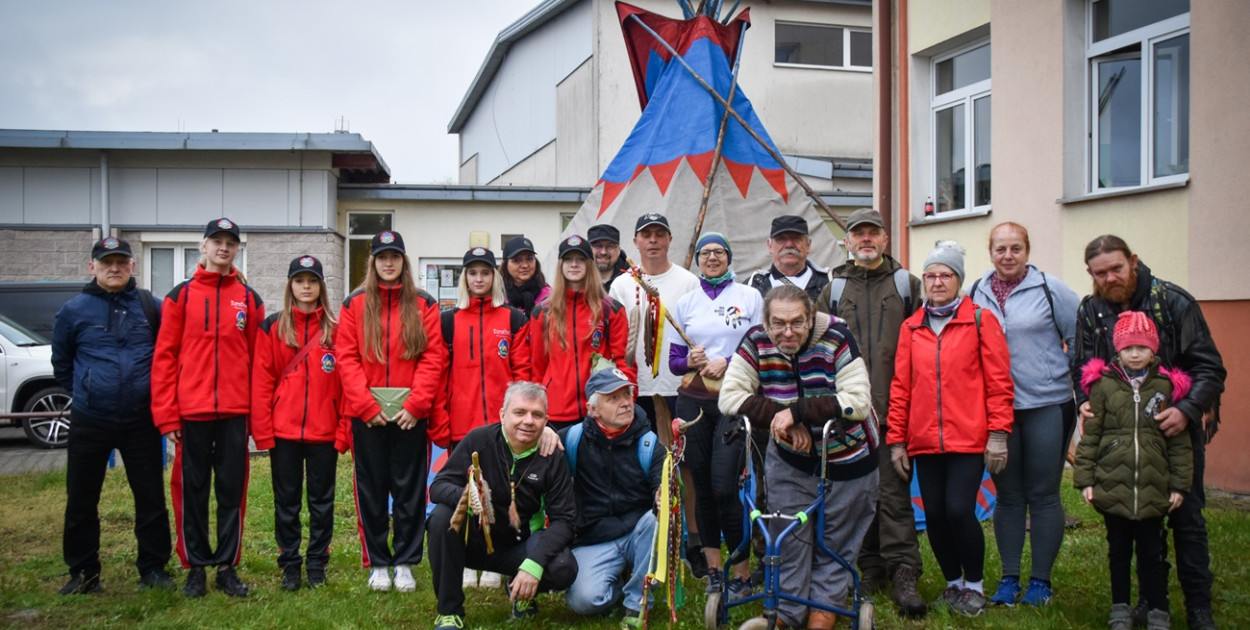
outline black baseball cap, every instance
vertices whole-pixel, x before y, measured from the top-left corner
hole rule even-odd
[[[610,224],[598,224],[589,228],[587,235],[588,240],[593,244],[598,241],[606,240],[619,245],[620,241],[620,232],[616,227]]]
[[[374,236],[371,242],[371,255],[375,256],[383,251],[390,250],[395,250],[402,254],[406,254],[403,238],[398,232],[388,230],[379,233]]]
[[[297,273],[309,272],[324,280],[323,267],[322,263],[316,258],[310,255],[303,255],[292,260],[289,266],[288,273],[288,279],[294,277]]]
[[[650,225],[659,225],[672,232],[666,216],[658,213],[648,213],[639,217],[636,223],[635,234]]]
[[[238,225],[228,218],[222,217],[222,218],[210,221],[207,223],[204,234],[204,238],[208,238],[218,233],[227,232],[233,235],[236,239],[240,239],[240,231]]]
[[[510,259],[523,252],[527,251],[533,254],[537,253],[531,240],[523,236],[517,236],[509,239],[504,245],[503,254],[503,259]]]
[[[481,247],[476,247],[467,251],[464,256],[462,264],[466,267],[473,262],[483,262],[487,264],[493,269],[497,268],[496,258],[491,250]]]
[[[558,251],[558,258],[563,259],[568,253],[576,251],[581,253],[588,259],[593,260],[593,252],[588,241],[579,235],[573,234],[560,243]]]
[[[801,217],[794,215],[781,215],[774,218],[771,224],[770,238],[776,237],[780,234],[787,232],[793,232],[805,235],[809,234],[808,226],[805,220]]]
[[[115,255],[122,255],[133,259],[133,254],[130,246],[126,241],[109,236],[95,243],[92,249],[92,260],[100,260],[106,256]]]

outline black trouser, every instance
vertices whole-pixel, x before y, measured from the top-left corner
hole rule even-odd
[[[893,467],[890,449],[883,446],[878,449],[879,463],[879,499],[874,519],[865,537],[858,560],[858,565],[863,574],[882,579],[892,578],[893,573],[901,566],[907,565],[918,572],[923,571],[916,530],[915,516],[911,500],[910,484],[896,473]],[[882,436],[886,435],[887,427],[883,424],[880,429]]]
[[[309,540],[307,550],[308,567],[325,568],[329,558],[329,547],[333,530],[333,514],[336,470],[338,454],[333,443],[308,443],[277,438],[270,454],[275,513],[275,536],[280,552],[277,560],[279,567],[300,566],[302,559],[300,554],[301,532],[300,514],[306,475],[307,481],[307,499],[309,515]]]
[[[235,416],[211,421],[182,420],[182,439],[177,446],[170,486],[178,536],[177,551],[184,568],[237,565],[240,557],[243,522],[246,506],[246,492],[249,473],[247,416]],[[210,487],[214,490],[217,507],[217,549],[213,551],[209,538],[208,520]]]
[[[679,395],[676,407],[678,418],[693,419],[702,411],[704,417],[686,432],[685,469],[690,471],[696,495],[696,521],[703,545],[718,548],[722,534],[727,547],[731,552],[740,545],[743,537],[743,507],[738,495],[738,481],[741,473],[744,454],[742,433],[738,432],[735,439],[728,443],[724,438],[735,426],[735,417],[721,415],[716,400],[699,400]]]
[[[660,432],[657,427],[658,415],[656,412],[654,399],[652,395],[638,395],[636,402],[648,415],[650,423],[651,429],[659,434]],[[670,413],[673,413],[677,405],[677,395],[663,397]],[[682,417],[679,413],[673,417]],[[640,369],[650,369],[644,366]],[[693,415],[688,419],[693,419]]]
[[[411,429],[403,430],[395,422],[373,428],[358,418],[352,418],[353,442],[354,486],[362,548],[362,561],[365,567],[382,567],[417,564],[422,560],[425,525],[426,490],[429,452],[425,419]],[[388,498],[392,499],[391,513],[388,517]],[[387,539],[393,528],[393,536],[390,545]]]
[[[1165,557],[1167,544],[1162,517],[1148,520],[1133,520],[1109,514],[1104,514],[1110,571],[1112,604],[1131,604],[1131,568],[1135,546],[1140,592],[1149,609],[1170,611],[1167,593],[1168,567]]]
[[[947,582],[962,578],[966,581],[978,582],[983,580],[985,548],[984,535],[975,512],[977,496],[985,469],[982,454],[921,454],[914,457],[915,469],[924,506],[926,526],[933,551]]]
[[[1210,557],[1206,522],[1202,511],[1205,506],[1205,493],[1203,484],[1205,465],[1205,436],[1200,422],[1196,427],[1191,426],[1189,432],[1192,448],[1193,470],[1193,487],[1185,493],[1183,503],[1167,516],[1167,526],[1172,529],[1175,549],[1177,574],[1184,596],[1186,610],[1207,609],[1212,607],[1211,592],[1214,578],[1210,568]],[[1167,562],[1167,545],[1163,546],[1163,561]],[[1139,582],[1145,582],[1139,568]]]
[[[126,476],[134,498],[135,524],[134,530],[138,545],[137,567],[141,576],[147,572],[165,567],[171,555],[171,541],[168,516],[164,496],[161,436],[149,419],[112,425],[89,421],[73,415],[67,453],[67,490],[63,542],[63,555],[72,575],[97,575],[102,570],[99,557],[100,527],[98,505],[111,450],[117,449],[122,456]]]
[[[547,532],[543,531],[533,532],[526,541],[518,542],[511,538],[497,537],[493,539],[494,554],[487,554],[483,535],[479,528],[466,522],[464,526],[469,528],[468,542],[463,529],[458,533],[450,529],[450,521],[455,509],[438,503],[429,517],[430,561],[432,580],[439,615],[465,615],[463,584],[463,571],[468,568],[514,576],[525,559]],[[538,588],[539,592],[560,591],[567,589],[575,580],[578,572],[575,558],[569,549],[565,547],[544,567]]]

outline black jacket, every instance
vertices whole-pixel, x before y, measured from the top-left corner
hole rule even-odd
[[[643,409],[635,404],[635,418],[625,432],[611,439],[607,438],[593,418],[587,417],[582,421],[583,433],[577,450],[578,463],[573,485],[578,507],[578,520],[575,546],[589,545],[617,539],[631,532],[641,516],[655,506],[655,494],[660,485],[666,449],[658,443],[652,454],[649,470],[643,471],[639,460],[638,442],[649,429],[650,423]]]
[[[472,452],[478,452],[484,479],[491,490],[496,520],[491,529],[493,545],[497,548],[508,548],[526,541],[532,532],[542,528],[544,513],[549,522],[544,536],[528,558],[545,568],[553,558],[570,545],[577,516],[576,504],[568,464],[563,454],[558,451],[547,457],[541,457],[536,451],[517,461],[503,436],[501,423],[477,428],[467,434],[451,453],[429,489],[430,500],[455,509],[467,482],[467,472],[472,462]],[[508,521],[510,498],[509,486],[515,480],[517,509],[521,522],[521,532],[512,531]]]
[[[603,284],[605,295],[609,290],[612,282],[619,276],[629,271],[629,265],[626,259],[625,253],[621,252],[614,264],[610,276],[603,279]]]
[[[770,278],[782,278],[783,274],[773,265],[766,269],[761,269],[751,274],[744,283],[758,290],[765,298],[773,286]],[[806,265],[812,270],[812,274],[804,290],[815,303],[822,291],[830,282],[828,270],[820,268],[809,261]]]
[[[1158,355],[1165,367],[1181,369],[1192,378],[1192,388],[1186,396],[1174,405],[1188,418],[1191,430],[1202,430],[1201,416],[1208,410],[1213,411],[1213,420],[1207,428],[1207,440],[1218,430],[1220,396],[1224,389],[1226,371],[1197,301],[1183,289],[1174,284],[1155,278],[1147,266],[1139,261],[1137,265],[1137,286],[1127,309],[1145,312],[1155,324],[1160,340]],[[1079,404],[1087,399],[1080,385],[1081,368],[1092,358],[1099,358],[1109,363],[1117,354],[1114,347],[1113,331],[1122,307],[1095,296],[1085,296],[1078,309],[1072,375]]]

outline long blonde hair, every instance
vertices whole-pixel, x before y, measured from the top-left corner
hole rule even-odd
[[[506,294],[504,288],[504,279],[498,267],[494,267],[491,294],[492,306],[503,306],[507,301]],[[456,309],[460,311],[469,307],[471,298],[467,285],[467,265],[461,271],[458,285]]]
[[[547,299],[548,307],[543,324],[548,346],[558,345],[563,351],[569,348],[566,338],[566,313],[570,310],[574,310],[576,306],[566,303],[566,282],[562,266],[562,260],[557,262],[558,270],[555,274],[551,293]],[[591,313],[588,336],[602,317],[603,302],[606,295],[603,289],[597,267],[592,259],[588,259],[586,265],[587,270],[584,285],[583,293],[587,306]]]
[[[207,255],[204,251],[209,240],[207,236],[200,241],[200,247],[201,255],[198,262],[198,266],[207,270],[207,265],[208,259]],[[232,260],[231,269],[235,274],[238,281],[242,284],[246,285],[247,281],[243,272]],[[241,240],[235,239],[239,244],[239,250],[241,253],[243,246]],[[235,258],[237,261],[237,252]]]
[[[419,357],[426,350],[427,338],[421,314],[417,307],[418,293],[412,273],[410,261],[406,254],[402,254],[403,266],[399,279],[400,285],[399,299],[401,320],[401,332],[404,348],[400,358],[407,360]],[[371,355],[376,363],[386,362],[385,343],[381,322],[381,283],[376,269],[375,258],[372,254],[368,259],[366,276],[359,288],[364,291],[365,303],[363,322],[364,331],[363,340],[363,355],[367,357]]]
[[[287,281],[284,297],[284,307],[278,319],[278,334],[289,347],[296,348],[300,347],[295,333],[294,312],[297,302],[294,296],[292,286],[295,276],[291,276]],[[333,347],[333,334],[338,322],[331,310],[331,306],[326,285],[323,279],[313,274],[317,279],[319,290],[318,305],[322,310],[322,315],[320,323],[321,337],[321,345],[328,347]]]

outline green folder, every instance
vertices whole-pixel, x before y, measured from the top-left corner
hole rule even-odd
[[[390,387],[374,387],[370,389],[375,400],[381,407],[382,411],[390,421],[394,421],[394,419],[403,408],[403,404],[409,396],[411,392],[410,388]]]

